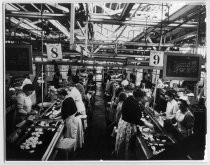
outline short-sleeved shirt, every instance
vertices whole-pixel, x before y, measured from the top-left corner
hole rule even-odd
[[[123,86],[127,86],[129,83],[127,79],[126,79],[122,81],[121,84]]]
[[[121,109],[122,115],[122,119],[127,122],[135,124],[144,125],[144,123],[140,120],[142,116],[143,107],[139,103],[133,96],[130,96],[126,98],[122,105],[122,111]]]
[[[31,112],[32,102],[30,97],[29,96],[25,96],[27,95],[23,92],[20,92],[17,96],[16,101],[17,99],[17,104],[18,112],[21,114],[26,114]]]
[[[83,112],[81,113],[86,114],[85,109],[84,103],[83,103],[81,94],[80,94],[79,90],[75,87],[70,91],[69,90],[67,97],[72,97],[76,104],[77,110],[79,112]]]
[[[172,101],[167,102],[166,113],[166,119],[171,119],[175,117],[175,115],[179,108],[178,105],[177,101],[173,99]]]
[[[83,84],[82,86],[79,82],[78,84],[77,82],[76,87],[79,91],[82,97],[83,99],[85,95],[85,90],[83,86]]]
[[[192,129],[194,126],[194,118],[193,114],[188,110],[184,115],[179,109],[176,114],[176,118],[178,125],[177,124],[178,128],[178,129],[183,135],[187,135],[187,131],[188,129]]]

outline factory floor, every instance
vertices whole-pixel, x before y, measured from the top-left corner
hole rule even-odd
[[[109,160],[113,160],[112,153],[114,146],[115,139],[110,136],[110,131],[108,131],[107,126],[108,124],[105,115],[105,109],[103,95],[104,93],[102,88],[102,84],[99,82],[97,82],[96,86],[95,102],[94,107],[92,111],[92,115],[91,120],[88,121],[88,126],[86,130],[85,131],[85,142],[83,148],[76,151],[76,152],[72,153],[72,156],[70,156],[70,160],[77,161],[90,161]]]

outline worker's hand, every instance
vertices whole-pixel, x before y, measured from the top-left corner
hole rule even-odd
[[[34,115],[38,114],[38,111],[34,110],[33,110],[28,114]]]
[[[145,105],[146,108],[150,107],[149,106],[149,102],[146,102]]]
[[[145,123],[143,124],[148,127],[152,130],[154,130],[154,128],[153,124],[152,124],[146,120],[145,119],[141,120]]]

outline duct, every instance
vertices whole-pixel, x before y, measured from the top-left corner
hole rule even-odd
[[[125,17],[128,17],[131,10],[135,4],[136,3],[127,3],[123,9],[121,15],[120,16],[116,15],[112,16],[114,17],[114,19],[118,20],[123,21],[127,18]]]

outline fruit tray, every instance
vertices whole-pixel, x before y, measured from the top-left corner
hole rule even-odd
[[[37,121],[31,125],[31,127],[42,128],[55,128],[59,127],[62,122],[61,120],[39,120]]]
[[[61,111],[60,107],[61,103],[60,101],[56,101],[54,105],[53,103],[53,107],[52,105],[48,110],[43,113],[42,118],[45,119],[55,119],[56,120],[61,118]]]
[[[17,139],[15,145],[18,152],[17,152],[19,156],[18,157],[20,160],[21,158],[25,159],[29,158],[30,159],[41,160],[42,157],[46,151],[56,132],[58,128],[27,128],[29,129],[25,130],[25,134]]]
[[[173,145],[173,141],[167,136],[165,135],[150,129],[148,127],[142,126],[140,127],[139,128],[139,129],[141,133],[142,138],[143,138],[145,143],[146,143],[147,148],[148,148],[150,153],[152,153],[152,155],[156,155],[164,151],[166,147],[166,146],[171,145]]]

